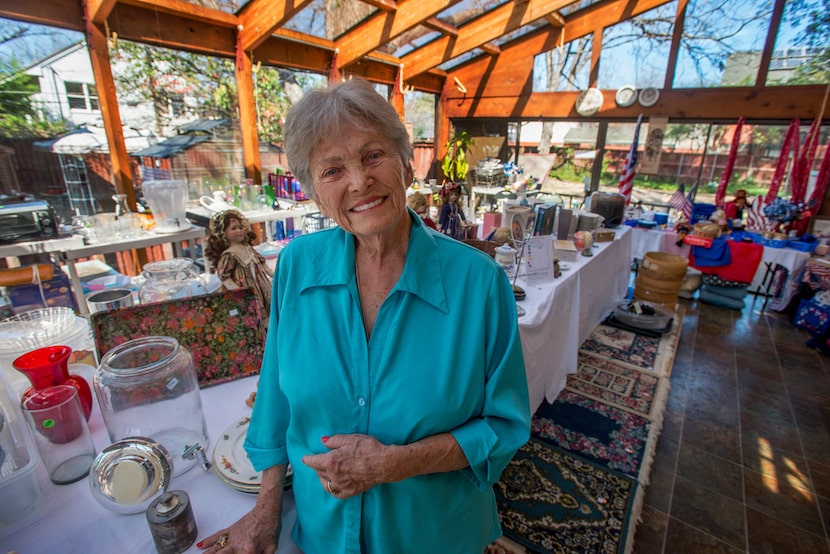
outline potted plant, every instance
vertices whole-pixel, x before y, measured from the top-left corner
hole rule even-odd
[[[461,130],[456,130],[445,145],[446,152],[442,161],[442,171],[447,182],[459,184],[466,184],[466,178],[469,168],[468,154],[473,143],[473,138],[468,132]]]

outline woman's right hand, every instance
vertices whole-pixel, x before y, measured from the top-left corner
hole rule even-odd
[[[242,554],[274,554],[278,546],[281,527],[281,519],[278,514],[270,513],[267,509],[257,506],[231,526],[207,537],[198,543],[197,547],[205,550],[206,554],[214,554],[218,553],[227,554],[233,553]]]

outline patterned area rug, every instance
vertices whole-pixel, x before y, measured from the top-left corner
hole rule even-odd
[[[632,506],[638,485],[636,480],[575,456],[566,451],[531,438],[520,450],[505,470],[500,481],[495,488],[503,530],[514,542],[536,552],[577,553],[613,553],[622,552]]]
[[[532,436],[595,463],[623,473],[636,479],[639,473],[649,436],[651,422],[645,418],[565,389],[553,404],[543,403],[532,418],[531,429]]]
[[[662,423],[669,386],[669,379],[682,325],[683,313],[676,316],[671,330],[657,339],[605,325],[598,326],[581,348],[578,372],[570,377],[566,388],[552,404],[544,403],[533,416],[530,440],[508,465],[494,489],[497,496],[504,537],[492,545],[487,554],[574,553],[632,554],[634,533],[640,516],[645,489]]]
[[[661,382],[658,376],[630,365],[582,352],[579,356],[579,366],[576,374],[568,376],[567,389],[591,398],[645,417],[651,416],[653,409],[659,404],[654,402],[658,395],[658,386]]]

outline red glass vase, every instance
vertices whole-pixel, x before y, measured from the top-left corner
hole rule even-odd
[[[33,385],[22,394],[21,402],[33,395],[39,390],[53,386],[66,384],[74,387],[77,391],[85,417],[89,419],[92,407],[92,396],[90,386],[83,378],[69,373],[68,368],[68,361],[73,349],[67,346],[50,346],[34,350],[20,356],[13,361],[13,367],[25,375]]]

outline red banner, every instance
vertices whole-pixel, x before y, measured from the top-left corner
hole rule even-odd
[[[798,118],[794,118],[791,122],[787,131],[773,177],[771,181],[769,190],[764,201],[764,205],[769,205],[776,198],[788,164],[790,150],[793,144],[795,148],[794,157],[798,157],[799,132],[800,122]]]
[[[717,190],[715,197],[715,205],[719,207],[723,207],[726,194],[726,189],[732,174],[741,136],[741,129],[745,118],[740,117],[736,126],[733,136],[728,159]]]
[[[792,184],[791,188],[792,190],[791,203],[798,204],[804,202],[809,180],[810,168],[812,167],[818,143],[818,138],[820,131],[819,120],[822,118],[818,117],[813,122],[807,136],[800,156],[794,162],[791,176]]]

